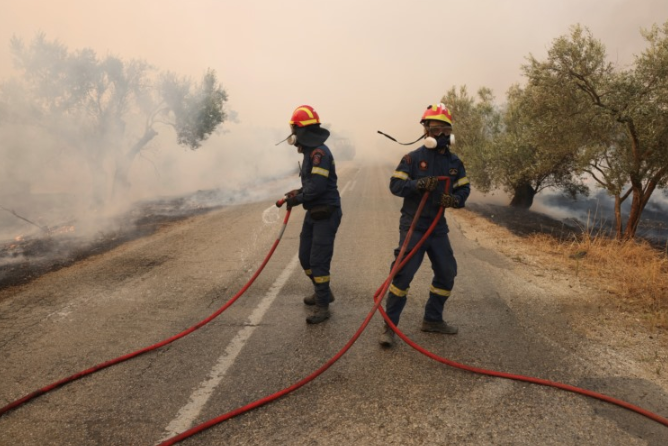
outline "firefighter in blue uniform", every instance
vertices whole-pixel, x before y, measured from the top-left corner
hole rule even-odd
[[[401,211],[399,248],[402,246],[414,216],[424,193],[428,191],[430,195],[415,228],[406,252],[413,248],[425,233],[437,214],[439,207],[450,208],[460,208],[464,206],[470,192],[470,187],[462,161],[450,151],[452,128],[452,118],[449,110],[442,103],[428,106],[420,122],[424,126],[425,144],[403,157],[390,180],[390,190],[395,195],[404,198]],[[422,331],[446,334],[456,334],[459,329],[443,320],[444,305],[451,293],[457,273],[457,265],[449,239],[445,215],[441,214],[434,230],[420,249],[396,275],[389,289],[386,304],[386,311],[393,324],[398,325],[401,313],[406,303],[410,285],[426,254],[430,259],[434,273],[421,327]],[[394,346],[394,333],[385,323],[379,340],[382,347]],[[450,188],[444,191],[445,181],[438,181],[437,176],[449,176]],[[398,247],[395,251],[395,261],[399,251]]]
[[[303,157],[300,173],[302,188],[286,193],[286,203],[289,208],[302,204],[306,211],[300,236],[299,259],[302,267],[314,285],[315,293],[304,298],[304,304],[315,307],[313,313],[305,319],[308,324],[317,324],[330,318],[329,305],[335,299],[330,289],[330,266],[333,254],[335,237],[342,218],[341,201],[337,186],[337,175],[333,156],[329,148],[324,144],[329,136],[329,131],[321,126],[319,116],[311,106],[302,105],[293,112],[290,122],[292,133],[288,139],[289,143],[295,145]]]

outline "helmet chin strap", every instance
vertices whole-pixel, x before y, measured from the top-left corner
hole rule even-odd
[[[377,133],[378,133],[390,139],[399,144],[404,145],[410,145],[414,144],[424,138],[425,138],[426,135],[423,135],[414,141],[409,143],[401,143],[391,136],[384,133],[378,130]]]

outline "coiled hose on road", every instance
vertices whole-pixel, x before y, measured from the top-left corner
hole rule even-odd
[[[389,276],[374,295],[374,305],[356,332],[340,351],[318,369],[298,382],[282,390],[209,420],[164,441],[159,446],[172,445],[222,422],[247,412],[280,398],[310,382],[325,371],[346,353],[367,327],[375,311],[379,309],[386,322],[399,337],[416,350],[435,360],[447,365],[474,373],[526,382],[558,388],[601,400],[635,412],[668,427],[668,419],[626,402],[595,392],[569,385],[531,377],[500,372],[469,366],[439,356],[423,348],[411,340],[391,322],[380,304],[395,275],[419,249],[433,231],[444,208],[440,208],[436,217],[424,235],[412,250],[404,257],[409,241],[429,195],[428,191],[423,196],[415,216]],[[30,400],[82,377],[140,355],[168,344],[189,334],[214,319],[235,302],[250,286],[262,271],[275,250],[283,234],[290,215],[290,209],[288,209],[279,235],[260,267],[246,285],[222,307],[207,318],[190,328],[163,341],[137,351],[103,363],[42,388],[0,409],[0,416]],[[449,183],[449,177],[438,177],[446,182],[446,190]]]

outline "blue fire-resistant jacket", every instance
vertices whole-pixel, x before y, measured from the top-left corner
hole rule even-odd
[[[450,189],[446,192],[455,196],[459,201],[457,207],[464,207],[470,192],[470,186],[463,163],[456,155],[447,150],[442,152],[435,149],[427,149],[424,145],[404,156],[392,176],[390,182],[390,190],[394,195],[405,198],[401,210],[400,229],[405,230],[409,228],[423,195],[417,188],[417,179],[429,176],[446,176],[450,178]],[[430,195],[416,226],[416,231],[425,232],[436,216],[440,203],[441,196],[444,192],[445,182],[440,180],[437,187]],[[448,233],[448,228],[444,213],[440,218],[434,231],[435,234]]]
[[[303,204],[304,209],[309,210],[316,206],[323,205],[328,205],[340,207],[340,197],[337,185],[337,177],[334,159],[330,149],[325,145],[321,145],[315,148],[303,148],[303,161],[300,174],[302,186],[302,190],[296,197],[298,202]]]

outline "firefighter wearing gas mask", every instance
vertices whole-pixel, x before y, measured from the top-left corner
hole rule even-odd
[[[430,259],[434,273],[421,327],[422,331],[456,335],[459,329],[443,320],[444,306],[452,291],[457,270],[457,265],[448,236],[448,227],[444,213],[437,215],[439,208],[463,208],[470,193],[470,187],[462,161],[449,150],[453,141],[451,112],[442,104],[429,105],[421,119],[424,131],[424,145],[404,156],[389,181],[392,194],[404,198],[401,210],[399,247],[403,244],[408,231],[424,193],[428,191],[430,195],[424,207],[407,247],[408,253],[423,236],[434,219],[438,217],[438,222],[433,232],[419,250],[395,276],[389,290],[386,303],[386,312],[393,324],[398,325],[401,313],[406,303],[410,285],[426,254]],[[381,346],[390,347],[394,345],[394,332],[385,324],[379,340]],[[445,191],[445,182],[436,180],[438,176],[449,176],[451,186]],[[399,253],[398,247],[394,252],[396,257]]]
[[[289,208],[302,205],[306,211],[300,236],[299,259],[302,267],[314,286],[314,294],[304,298],[304,303],[314,308],[313,313],[305,319],[308,324],[317,324],[330,318],[329,303],[335,300],[330,288],[330,266],[333,254],[335,238],[342,216],[340,195],[337,186],[337,174],[333,156],[329,148],[324,144],[330,134],[328,130],[321,127],[320,117],[311,106],[303,105],[295,109],[290,120],[291,134],[287,139],[288,143],[296,146],[299,153],[303,154],[300,173],[302,188],[287,193],[285,202]]]

